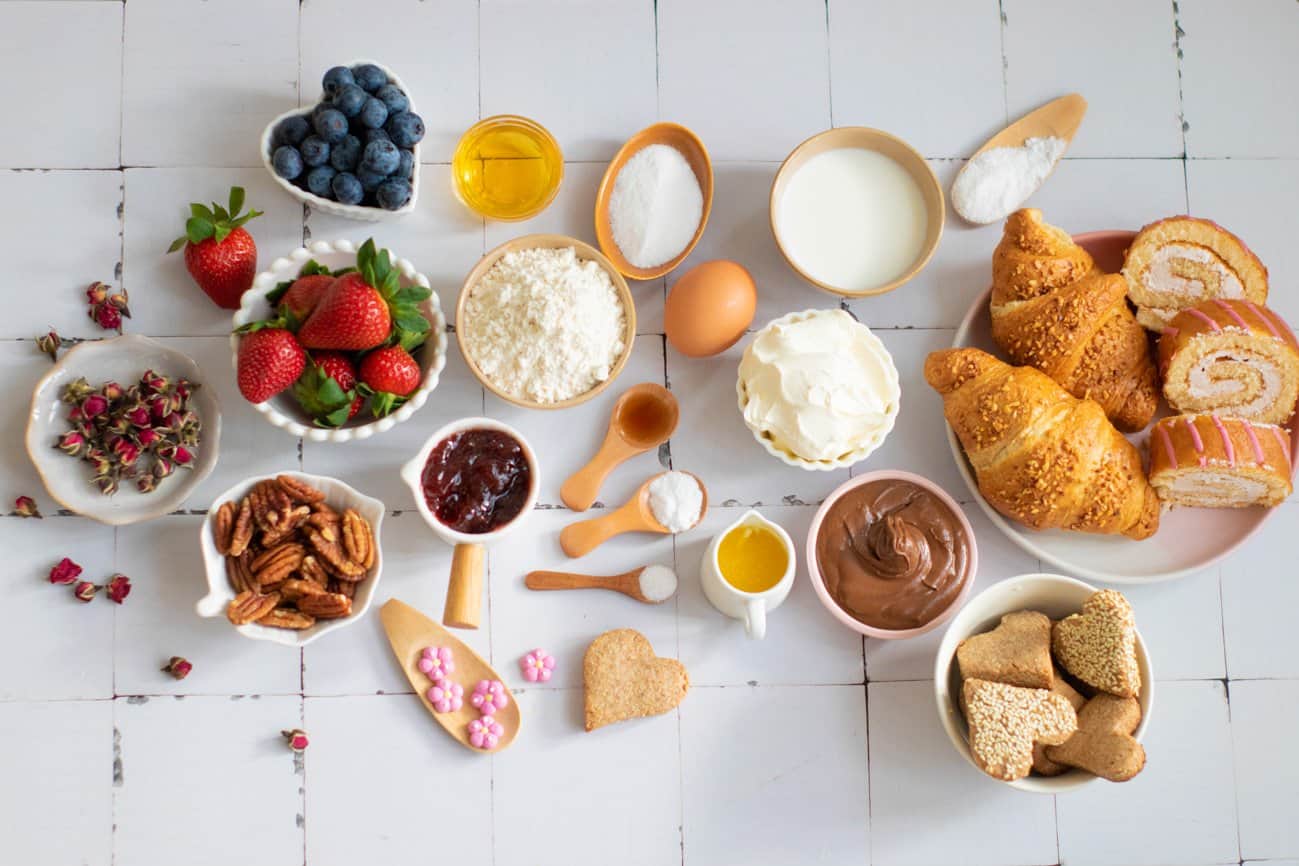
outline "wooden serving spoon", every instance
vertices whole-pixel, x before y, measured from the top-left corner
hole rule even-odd
[[[605,440],[593,458],[565,482],[560,491],[561,500],[572,510],[583,511],[590,507],[597,497],[600,486],[611,471],[625,460],[656,447],[669,439],[675,430],[679,419],[679,406],[674,395],[664,387],[655,383],[642,383],[632,387],[621,396],[613,407]]]
[[[1072,93],[1047,103],[1025,115],[999,132],[987,141],[972,155],[971,159],[990,149],[1000,147],[1022,147],[1028,138],[1053,137],[1063,139],[1067,145],[1072,142],[1087,110],[1087,102],[1081,94]],[[958,181],[971,164],[967,161],[958,174]]]
[[[672,534],[670,530],[655,518],[649,503],[649,487],[658,478],[668,473],[664,472],[647,479],[624,505],[602,516],[570,524],[561,531],[559,540],[562,549],[569,557],[576,558],[585,555],[612,537],[622,533],[636,531],[663,534]],[[707,509],[707,491],[701,480],[688,472],[699,485],[703,498],[698,519],[694,525],[702,519]]]
[[[585,575],[568,572],[538,570],[525,575],[525,585],[530,589],[540,591],[582,589],[603,589],[621,593],[643,603],[660,604],[675,595],[675,589],[659,598],[647,597],[642,588],[642,574],[650,569],[661,569],[669,573],[675,583],[677,575],[665,566],[650,565],[612,576]]]
[[[470,703],[470,695],[475,684],[481,680],[505,682],[483,659],[446,629],[414,608],[396,599],[391,599],[380,609],[380,619],[395,655],[419,699],[436,720],[453,738],[472,751],[484,754],[502,751],[512,743],[520,727],[520,712],[514,695],[505,687],[508,704],[494,713],[494,718],[505,728],[497,747],[491,750],[477,749],[469,741],[469,722],[480,717],[480,712]],[[463,705],[458,711],[437,713],[426,695],[433,684],[417,665],[424,647],[447,647],[452,650],[455,667],[452,678],[464,688]]]

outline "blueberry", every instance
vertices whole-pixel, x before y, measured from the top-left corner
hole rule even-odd
[[[324,165],[311,169],[306,175],[306,187],[311,193],[324,198],[332,198],[331,182],[337,173],[330,165]]]
[[[388,83],[387,74],[380,68],[373,64],[361,64],[352,68],[352,73],[357,84],[369,93],[373,93]]]
[[[358,86],[354,84],[340,86],[330,103],[348,118],[354,118],[361,112],[362,108],[370,97]]]
[[[352,205],[359,204],[364,196],[364,192],[361,183],[355,175],[345,172],[336,174],[332,179],[331,188],[335,198],[339,203]]]
[[[401,149],[399,155],[399,167],[396,173],[396,177],[409,179],[413,177],[414,159],[413,151],[406,149]]]
[[[348,132],[347,118],[337,109],[329,108],[316,115],[314,121],[314,128],[318,136],[326,142],[332,144],[340,142],[345,138]]]
[[[360,159],[362,151],[362,145],[360,139],[353,135],[347,135],[344,140],[333,146],[330,155],[330,165],[338,172],[350,172],[354,171]]]
[[[386,105],[390,113],[396,113],[409,110],[409,101],[406,95],[397,85],[389,83],[383,86],[376,91],[374,95]]]
[[[361,167],[356,172],[356,176],[359,180],[364,191],[368,193],[377,190],[380,185],[387,179],[387,175]]]
[[[286,145],[298,146],[310,134],[311,128],[307,118],[302,115],[294,115],[285,119],[276,127],[272,139],[275,146]]]
[[[302,142],[300,149],[303,162],[307,167],[318,167],[327,163],[330,156],[330,145],[320,137],[311,135]]]
[[[346,67],[336,66],[329,69],[322,78],[322,88],[325,95],[331,97],[344,85],[351,85],[356,83],[352,71]]]
[[[365,145],[360,164],[364,170],[386,176],[398,170],[400,163],[399,149],[390,141],[376,141]]]
[[[299,176],[304,168],[302,156],[297,149],[289,145],[282,145],[275,150],[272,157],[272,164],[276,174],[287,180],[291,180]]]
[[[388,118],[385,128],[393,142],[402,147],[412,147],[424,137],[425,131],[424,123],[419,115],[407,111],[396,113]]]
[[[365,129],[362,138],[363,144],[368,144],[373,141],[379,140],[386,141],[391,141],[390,135],[383,129]]]
[[[412,196],[412,188],[410,182],[401,178],[389,178],[380,185],[376,192],[376,198],[379,205],[388,210],[397,210],[406,204]]]
[[[388,108],[383,101],[376,97],[370,97],[365,103],[360,114],[361,121],[364,126],[370,128],[382,128],[389,115]]]

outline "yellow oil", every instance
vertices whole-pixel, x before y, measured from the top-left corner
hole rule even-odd
[[[562,181],[563,157],[557,142],[543,127],[526,118],[502,115],[485,119],[467,131],[461,139],[452,158],[452,173],[457,194],[468,207],[485,217],[501,220],[519,220],[534,216],[552,201]]]
[[[735,588],[744,592],[759,593],[771,589],[781,580],[788,566],[788,553],[782,539],[766,526],[743,524],[732,529],[722,538],[717,551],[718,566],[724,579]]]

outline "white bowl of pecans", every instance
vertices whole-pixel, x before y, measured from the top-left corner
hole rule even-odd
[[[297,472],[248,478],[218,496],[201,530],[200,539],[209,591],[195,606],[200,617],[226,616],[242,636],[301,647],[362,617],[368,609],[381,573],[380,528],[385,509],[383,503],[336,479]]]

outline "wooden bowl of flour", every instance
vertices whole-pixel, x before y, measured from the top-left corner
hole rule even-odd
[[[460,291],[457,307],[456,326],[462,354],[469,369],[486,389],[508,403],[524,408],[550,410],[569,408],[588,401],[609,386],[622,372],[632,351],[636,329],[636,315],[634,299],[624,278],[609,260],[596,248],[576,238],[557,234],[532,234],[513,239],[489,251],[468,274]],[[624,329],[621,352],[610,368],[608,376],[588,390],[566,399],[544,402],[535,401],[506,392],[486,375],[466,343],[465,336],[476,326],[468,309],[468,302],[474,288],[488,271],[507,253],[529,249],[562,249],[572,247],[579,260],[596,262],[608,275],[621,303],[624,316]]]

